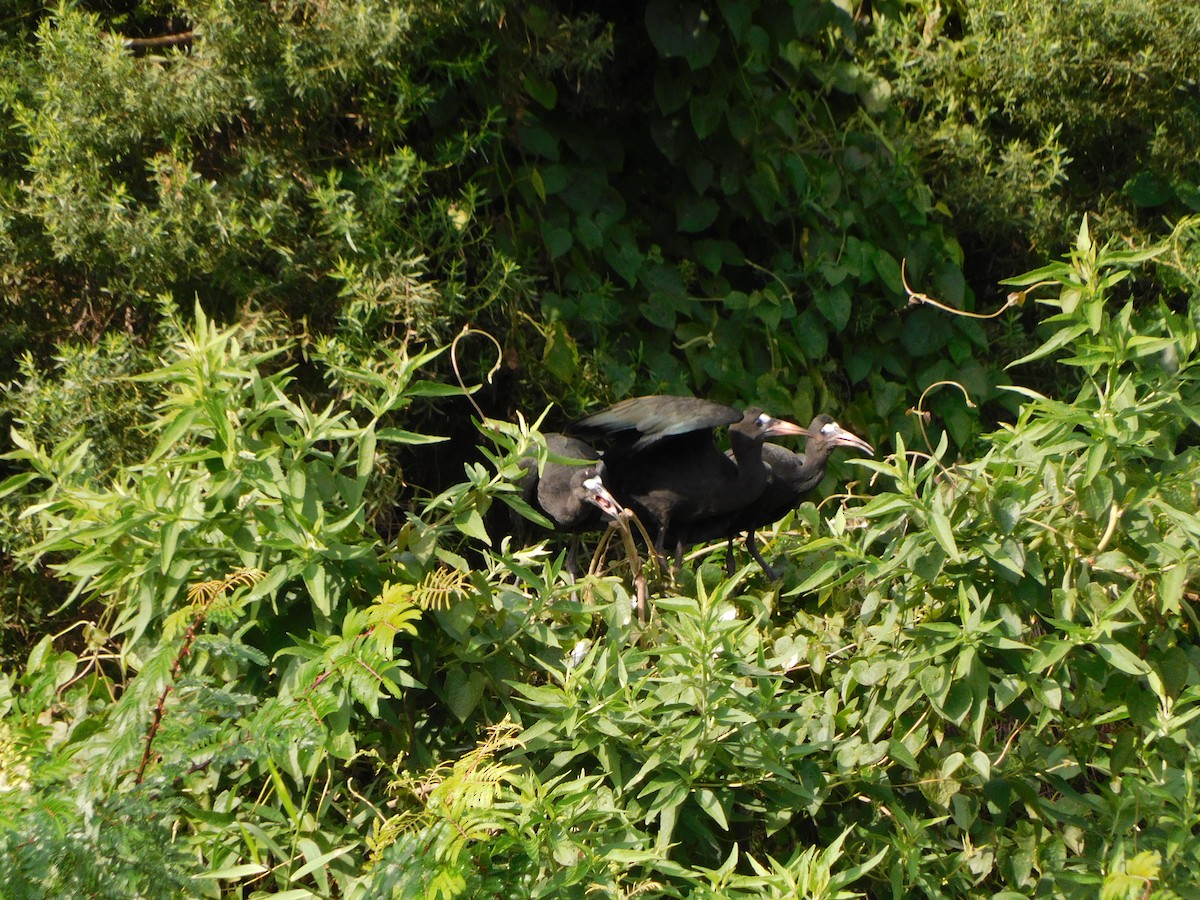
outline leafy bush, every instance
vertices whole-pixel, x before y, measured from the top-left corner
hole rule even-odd
[[[445,179],[443,170],[464,164],[496,137],[491,109],[473,109],[458,80],[478,74],[489,56],[458,36],[480,26],[487,4],[455,6],[364,1],[318,10],[302,2],[266,9],[257,4],[130,4],[128,10],[93,14],[70,5],[17,18],[0,53],[0,103],[6,124],[0,143],[0,283],[16,318],[3,337],[9,346],[55,340],[72,331],[94,336],[114,326],[135,334],[155,324],[154,303],[165,292],[189,303],[199,293],[211,315],[280,310],[328,331],[339,313],[368,342],[448,334],[464,318],[510,288],[514,268],[482,239],[487,230],[476,211],[479,196],[464,179]]]
[[[910,431],[903,398],[961,367],[981,396],[991,391],[985,365],[971,361],[983,345],[983,332],[974,323],[916,312],[902,322],[895,316],[902,293],[900,262],[906,258],[910,276],[954,305],[970,304],[956,241],[906,148],[889,141],[874,117],[883,85],[850,60],[856,26],[837,3],[699,3],[656,0],[638,15],[614,15],[608,24],[620,55],[589,79],[527,77],[528,100],[516,127],[513,168],[500,178],[516,247],[542,252],[549,283],[540,300],[547,341],[541,362],[549,391],[573,412],[591,396],[614,398],[638,392],[701,392],[722,400],[753,399],[780,414],[808,422],[814,412],[846,410],[844,421],[879,423],[880,431]],[[520,18],[532,43],[562,28],[563,16],[535,3]],[[968,441],[976,426],[962,404],[938,399],[958,441]]]
[[[1114,135],[1108,98],[1088,98],[1056,132],[1055,105],[1032,104],[1010,153],[999,151],[1022,79],[1043,76],[1027,58],[1003,58],[1007,20],[956,8],[939,20],[927,3],[886,4],[853,19],[840,3],[654,1],[637,13],[551,5],[359,3],[23,9],[0,29],[0,280],[13,322],[0,339],[13,349],[3,412],[14,426],[0,486],[5,571],[29,567],[3,590],[59,617],[22,633],[23,659],[0,678],[0,893],[13,896],[476,896],[1187,896],[1195,873],[1196,619],[1196,226],[1185,220],[1154,251],[1117,250],[1080,229],[1068,257],[1013,280],[1016,307],[1050,310],[1034,348],[1018,320],[985,328],[927,305],[900,318],[902,259],[914,289],[970,309],[962,249],[1075,220],[1044,190],[1006,219],[983,204],[1060,181],[1065,159]],[[726,579],[718,552],[670,586],[657,581],[651,623],[634,623],[628,571],[610,559],[573,585],[552,546],[519,547],[504,533],[523,454],[545,454],[538,428],[511,411],[557,399],[566,412],[633,390],[679,389],[760,402],[797,419],[831,409],[892,446],[836,499],[801,507],[772,537],[786,577],[771,585],[751,566]],[[1073,52],[1132,44],[1174,53],[1195,18],[1154,3],[1150,31],[1130,26],[1130,0],[1099,16],[1087,3],[1060,18],[1096,38]],[[1185,109],[1155,133],[1173,210],[1188,207],[1189,168],[1166,168],[1166,146],[1193,142]],[[495,333],[507,382],[463,396],[490,364],[451,338]],[[1130,98],[1134,133],[1167,107],[1155,88]],[[989,433],[961,395],[1010,415]],[[954,158],[931,158],[929,138],[962,137]],[[1001,389],[1010,358],[1042,371]],[[1164,84],[1152,53],[1131,69]],[[945,106],[946,133],[919,128]],[[985,109],[974,132],[958,116]],[[987,83],[963,85],[974,64]]]
[[[1138,244],[1162,233],[1162,219],[1200,211],[1194,148],[1200,135],[1196,105],[1182,87],[1200,76],[1197,61],[1189,49],[1200,35],[1200,13],[1194,4],[1172,0],[1125,0],[1057,5],[1016,2],[944,5],[923,0],[899,5],[899,14],[876,17],[870,43],[875,52],[864,65],[890,83],[892,100],[903,115],[906,140],[922,158],[921,168],[935,192],[956,214],[956,231],[971,257],[974,277],[984,284],[1030,262],[1032,254],[1056,253],[1070,244],[1071,223],[1089,211],[1108,233],[1130,235]]]
[[[672,589],[659,585],[650,626],[636,625],[621,570],[567,584],[557,559],[482,530],[490,503],[519,504],[511,482],[538,437],[523,427],[481,422],[491,448],[458,486],[407,503],[404,526],[382,547],[369,527],[382,441],[411,447],[426,439],[402,427],[409,403],[451,390],[416,376],[435,353],[386,355],[374,368],[346,369],[333,354],[321,358],[345,399],[318,413],[293,397],[286,371],[265,372],[269,352],[242,352],[236,329],[217,329],[198,311],[161,367],[138,378],[161,391],[153,449],[104,484],[82,467],[75,437],[46,450],[23,437],[14,458],[30,468],[0,486],[11,497],[24,492],[43,539],[24,554],[48,558],[92,605],[82,609],[77,653],[41,640],[21,671],[3,679],[3,888],[16,896],[84,890],[103,896],[269,890],[329,895],[467,896],[478,893],[836,897],[856,892],[956,896],[1179,896],[1196,872],[1194,772],[1200,665],[1193,641],[1192,561],[1200,544],[1195,449],[1187,442],[1198,399],[1195,317],[1130,303],[1131,268],[1164,251],[1124,252],[1096,244],[1084,224],[1071,257],[1013,281],[1052,312],[1038,357],[1080,370],[1082,387],[1069,403],[1022,389],[1018,420],[986,436],[979,458],[954,462],[944,437],[932,453],[911,451],[899,436],[888,458],[856,462],[870,477],[827,514],[806,503],[773,543],[784,552],[785,582],[767,585],[752,566],[727,579],[715,558]]]

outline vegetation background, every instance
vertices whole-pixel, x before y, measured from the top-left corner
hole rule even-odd
[[[634,897],[1200,897],[1200,653],[1196,644],[1200,150],[1200,8],[1190,0],[650,0],[646,3],[332,0],[10,0],[0,15],[0,444],[0,894],[6,897]],[[652,625],[630,623],[630,576],[619,559],[571,587],[557,541],[522,548],[505,537],[520,456],[545,451],[539,432],[631,393],[694,393],[803,421],[827,411],[881,448],[876,460],[836,464],[823,490],[769,536],[784,578],[772,584],[752,565],[725,579],[721,551],[698,555],[678,584],[655,583]]]

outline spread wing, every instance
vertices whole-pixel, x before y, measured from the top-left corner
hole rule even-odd
[[[709,431],[720,426],[734,424],[742,419],[742,412],[732,407],[699,398],[665,395],[651,395],[628,399],[578,421],[568,430],[586,440],[607,440],[627,445],[630,451],[636,452],[664,439],[700,431]]]

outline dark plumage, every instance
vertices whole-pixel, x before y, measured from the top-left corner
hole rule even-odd
[[[519,464],[528,471],[521,479],[522,498],[553,523],[556,531],[577,532],[602,527],[605,515],[615,518],[620,511],[620,506],[602,481],[597,464],[573,465],[548,459],[539,475],[534,457],[523,457]],[[560,434],[545,434],[546,445],[552,457],[598,461],[599,457],[594,449],[582,441]]]
[[[638,453],[667,438],[687,436],[692,439],[701,431],[710,439],[712,428],[736,423],[743,418],[743,413],[735,408],[700,398],[666,395],[649,395],[627,399],[577,421],[569,430],[583,439],[607,442],[622,452]]]
[[[681,543],[692,544],[724,537],[730,539],[729,566],[733,565],[732,538],[742,532],[747,532],[747,549],[771,579],[778,577],[760,555],[756,541],[756,529],[776,522],[799,503],[803,496],[816,487],[822,479],[831,453],[839,447],[852,447],[873,455],[874,450],[867,442],[844,429],[828,415],[817,415],[806,431],[808,441],[805,453],[799,454],[778,445],[767,443],[762,446],[762,458],[770,473],[765,487],[755,498],[729,513],[692,523],[674,536]]]
[[[769,416],[757,408],[744,411],[698,398],[656,395],[629,399],[577,422],[570,430],[579,436],[607,443],[601,467],[602,476],[618,501],[632,509],[654,533],[660,551],[669,535],[691,523],[734,512],[758,496],[766,486],[769,473],[761,458],[762,445],[767,437],[805,433],[799,426]],[[729,424],[730,457],[716,447],[713,428]],[[683,545],[675,541],[677,559]]]

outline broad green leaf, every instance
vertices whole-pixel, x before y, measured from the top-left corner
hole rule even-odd
[[[542,106],[550,111],[557,105],[557,89],[551,80],[537,77],[531,74],[527,74],[524,79],[524,86],[527,93]]]
[[[210,880],[222,880],[243,879],[250,876],[260,876],[270,871],[267,867],[260,864],[250,863],[225,868],[213,871],[202,872],[194,875],[194,878]]]
[[[818,309],[829,323],[833,326],[834,331],[839,333],[844,330],[849,321],[852,310],[852,302],[850,292],[844,287],[830,287],[828,288],[815,288],[813,292],[814,300]]]
[[[1011,368],[1043,358],[1072,343],[1088,331],[1089,327],[1085,322],[1070,327],[1061,329],[1034,351],[1007,364],[1005,368]]]
[[[1188,570],[1187,564],[1179,563],[1163,572],[1159,581],[1158,592],[1161,612],[1168,614],[1178,614],[1181,610],[1181,603],[1184,587],[1187,582]]]
[[[711,198],[692,195],[683,195],[676,201],[676,226],[678,230],[687,233],[694,233],[703,231],[713,224],[719,212],[719,205]]]
[[[959,551],[950,522],[944,513],[937,510],[929,510],[927,520],[934,538],[951,559],[957,561],[960,557]]]
[[[482,671],[475,670],[468,673],[461,668],[455,667],[447,673],[445,684],[445,695],[447,704],[451,711],[460,721],[465,722],[478,705],[482,698],[487,679]]]
[[[571,231],[565,227],[547,222],[542,225],[541,232],[548,255],[552,260],[560,257],[569,251],[573,245],[574,239]]]
[[[698,788],[693,795],[701,809],[720,826],[721,830],[728,831],[729,825],[724,808],[716,794],[710,788]]]
[[[1110,640],[1097,640],[1094,644],[1097,651],[1109,664],[1122,671],[1132,675],[1146,675],[1150,673],[1150,667],[1141,659],[1121,644]]]

